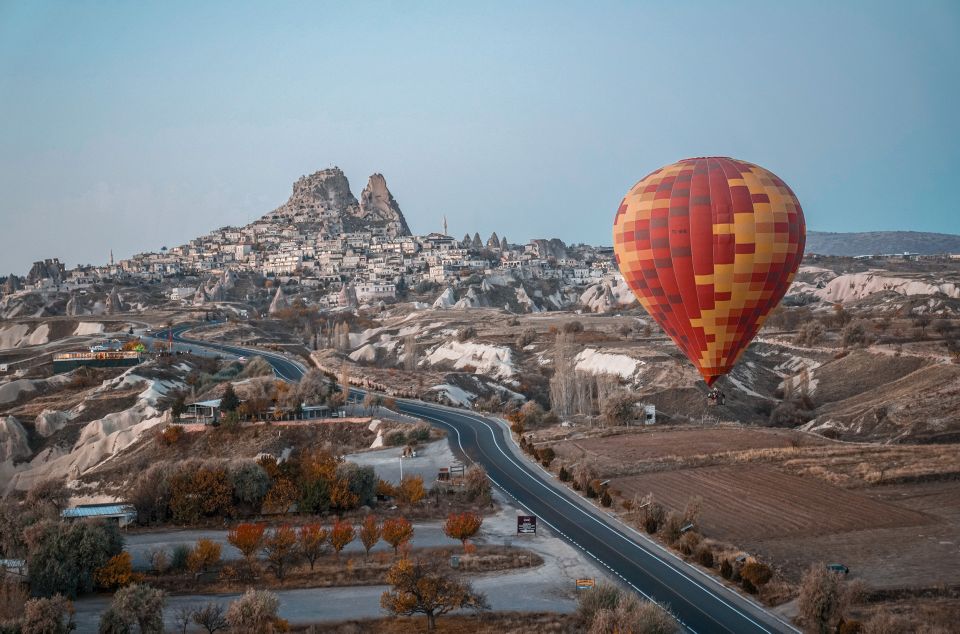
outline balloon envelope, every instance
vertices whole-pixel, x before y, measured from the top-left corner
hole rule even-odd
[[[789,287],[804,253],[805,225],[800,203],[787,185],[774,174],[756,165],[725,157],[685,159],[655,171],[637,183],[624,198],[614,219],[614,250],[622,274],[642,305],[693,363],[709,386],[730,370]]]

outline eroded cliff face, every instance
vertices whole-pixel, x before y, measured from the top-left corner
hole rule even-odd
[[[333,235],[341,233],[383,228],[389,236],[410,235],[409,229],[399,206],[387,187],[385,179],[381,174],[374,174],[370,178],[358,201],[351,191],[348,179],[339,168],[334,167],[303,176],[294,183],[292,195],[287,202],[265,216],[263,221],[286,221],[301,225],[316,225],[318,230]]]
[[[375,173],[369,177],[367,185],[361,194],[359,205],[359,218],[365,221],[383,223],[394,229],[393,235],[410,235],[410,231],[398,204],[389,190],[383,174]]]

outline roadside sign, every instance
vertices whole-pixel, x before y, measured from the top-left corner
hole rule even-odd
[[[595,585],[595,580],[591,578],[587,578],[583,579],[576,579],[576,586],[577,590],[585,590],[592,589]]]
[[[517,518],[517,534],[536,534],[537,522],[536,516],[520,515]]]

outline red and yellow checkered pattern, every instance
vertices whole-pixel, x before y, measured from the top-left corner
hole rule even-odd
[[[616,214],[613,233],[615,254],[622,274],[648,313],[653,317],[699,370],[709,386],[730,370],[788,288],[803,256],[806,226],[798,199],[782,180],[762,167],[726,157],[690,158],[659,169],[638,182],[624,198]]]

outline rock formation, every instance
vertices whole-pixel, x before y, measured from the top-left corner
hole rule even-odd
[[[12,416],[0,417],[0,462],[29,457],[32,453],[28,441],[28,436],[26,431],[18,420]]]
[[[387,187],[385,179],[382,174],[376,173],[369,177],[367,186],[362,191],[359,204],[359,219],[367,223],[386,224],[389,236],[410,235],[410,231],[398,204]]]
[[[343,285],[338,296],[338,305],[342,307],[353,308],[357,307],[359,303],[355,288],[352,283],[348,282]]]
[[[322,233],[333,235],[382,227],[388,235],[411,235],[397,202],[387,188],[384,177],[379,174],[372,174],[359,202],[352,193],[347,178],[339,168],[333,167],[301,178],[293,184],[293,194],[286,203],[267,215],[265,219],[271,221],[286,220],[298,225],[306,225]]]
[[[283,292],[282,287],[278,286],[276,292],[268,310],[268,314],[273,315],[289,307],[289,304]]]
[[[123,311],[124,308],[116,286],[114,286],[106,300],[106,310],[107,314],[115,314]]]

